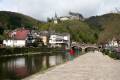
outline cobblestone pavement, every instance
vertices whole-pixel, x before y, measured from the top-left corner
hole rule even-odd
[[[120,61],[118,60],[114,60],[108,57],[108,56],[103,55],[101,54],[103,53],[95,51],[97,52],[90,52],[77,58],[72,61],[66,62],[66,63],[56,67],[53,69],[48,71],[43,74],[36,74],[25,79],[26,80],[120,80]]]

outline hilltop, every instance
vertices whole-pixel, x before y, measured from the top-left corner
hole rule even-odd
[[[93,28],[93,27],[99,30],[100,33],[99,34],[98,43],[103,43],[108,41],[112,39],[113,38],[120,39],[120,14],[116,13],[108,13],[110,14],[106,14],[101,16],[95,16],[88,19],[86,21],[89,25],[89,26]]]
[[[37,28],[38,24],[41,23],[42,23],[42,22],[31,17],[26,15],[14,12],[4,11],[0,11],[0,26],[7,30],[10,30],[21,27],[30,28]]]
[[[32,29],[37,29],[39,25],[40,26],[42,23],[43,25],[43,22],[35,19],[29,16],[22,14],[14,12],[6,11],[0,11],[0,40],[1,40],[5,39],[7,35],[5,34],[4,33],[5,30],[13,30],[17,28],[21,28],[22,27]]]

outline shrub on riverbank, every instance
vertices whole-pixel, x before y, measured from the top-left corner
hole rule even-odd
[[[103,54],[107,55],[112,58],[116,59],[120,59],[120,53],[114,52],[116,51],[112,51],[105,49],[103,50]]]

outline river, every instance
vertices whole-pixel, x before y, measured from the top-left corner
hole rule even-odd
[[[21,56],[13,57],[15,56],[9,57],[1,57],[0,60],[0,80],[14,80],[18,79],[16,80],[22,79],[33,74],[38,72],[43,71],[53,66],[55,66],[64,62],[65,61],[65,57],[64,55],[60,53],[56,54],[47,54],[43,53],[45,54],[41,54],[29,55]]]

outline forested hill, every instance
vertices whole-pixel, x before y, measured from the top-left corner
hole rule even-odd
[[[71,35],[71,39],[74,41],[89,43],[103,43],[107,41],[112,39],[114,37],[118,39],[120,39],[120,14],[115,13],[111,13],[99,16],[94,16],[89,18],[84,21],[74,20],[69,20],[60,22],[57,24],[52,23],[54,22],[50,22],[44,23],[33,18],[19,13],[4,11],[0,11],[0,30],[4,28],[4,29],[8,29],[10,30],[15,29],[20,27],[33,28],[31,29],[35,28],[41,30],[50,30],[62,33],[65,32],[70,33]],[[4,37],[2,34],[2,32],[0,32],[0,39]]]
[[[33,19],[33,18],[19,13],[6,11],[0,11],[0,26],[4,28],[5,29],[13,29],[21,27],[32,28],[34,27],[32,26],[36,27],[39,26],[37,25],[41,23],[41,22],[35,19]]]
[[[86,21],[89,25],[89,26],[93,28],[93,27],[99,29],[100,32],[98,40],[98,43],[103,43],[112,39],[113,38],[120,39],[120,14],[116,13],[108,13],[110,14],[106,14],[101,16],[92,17],[86,20]]]
[[[71,34],[71,39],[74,41],[81,42],[90,43],[88,42],[93,43],[97,42],[98,34],[97,30],[90,28],[88,24],[85,22],[77,20],[66,20],[68,21],[63,21],[57,24],[55,24],[52,22],[47,23],[43,25],[38,29],[43,30],[55,30],[56,32],[60,32],[60,33],[64,32],[65,33],[66,32]]]
[[[84,21],[70,20],[61,22],[57,24],[49,23],[46,24],[40,27],[41,31],[42,30],[46,29],[51,28],[51,30],[55,30],[59,32],[69,32],[71,35],[72,39],[79,42],[94,43],[104,43],[112,39],[113,38],[120,39],[120,14],[116,13],[111,13],[107,14],[99,16],[94,16],[89,18]]]

